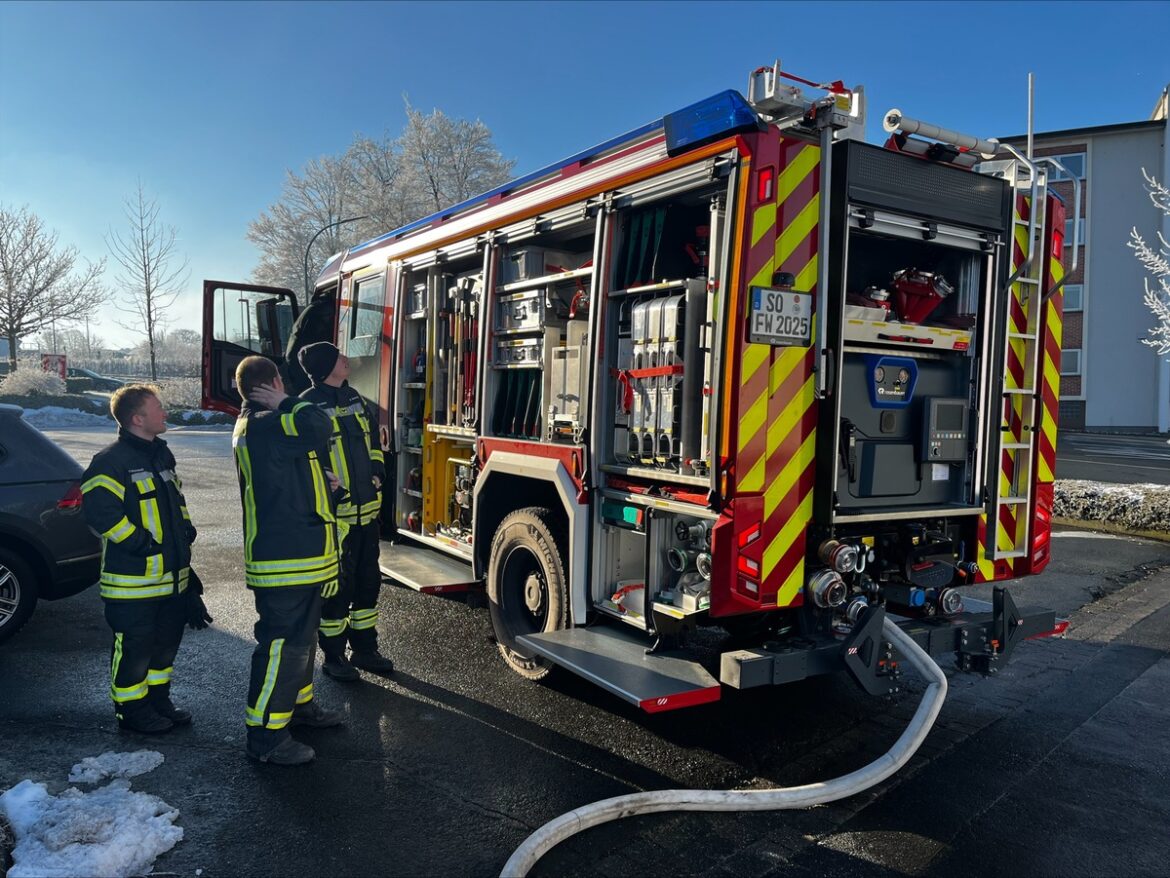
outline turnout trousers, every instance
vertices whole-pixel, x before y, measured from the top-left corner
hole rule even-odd
[[[341,573],[338,593],[324,602],[320,622],[319,641],[326,658],[344,654],[347,640],[354,653],[371,653],[377,651],[377,605],[381,584],[379,561],[380,539],[378,522],[374,520],[361,525],[350,524],[343,539],[341,558]]]
[[[106,599],[104,614],[113,634],[111,657],[111,693],[116,715],[121,719],[128,713],[148,708],[155,698],[169,698],[173,664],[181,642],[187,619],[188,598],[186,592],[159,599]]]
[[[289,735],[287,727],[297,706],[307,704],[314,698],[312,681],[315,655],[314,636],[319,624],[322,603],[320,583],[309,586],[287,586],[253,589],[259,618],[254,629],[257,644],[252,656],[246,715],[248,740],[259,749],[268,751]]]

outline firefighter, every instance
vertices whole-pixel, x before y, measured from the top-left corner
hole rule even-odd
[[[348,385],[349,361],[332,343],[320,342],[304,347],[299,354],[301,365],[313,386],[300,395],[330,416],[333,426],[328,452],[331,468],[341,484],[336,514],[342,535],[341,582],[338,594],[324,603],[318,641],[324,654],[323,672],[340,681],[359,680],[358,668],[377,674],[391,674],[394,663],[379,652],[376,627],[381,575],[379,565],[380,534],[378,520],[384,476],[384,459],[375,427],[377,420],[359,393]],[[353,656],[346,657],[347,640]]]
[[[103,539],[100,587],[107,621],[113,633],[110,691],[120,728],[156,735],[191,722],[191,713],[175,706],[170,696],[172,668],[188,619],[194,627],[205,627],[210,620],[190,568],[191,546],[196,536],[175,469],[175,457],[160,437],[167,429],[165,410],[153,386],[137,384],[121,387],[111,396],[110,411],[119,425],[117,440],[96,454],[82,477],[83,509],[87,522]]]
[[[337,593],[339,570],[337,534],[329,483],[318,450],[327,446],[332,427],[329,417],[312,404],[289,397],[274,363],[253,355],[240,362],[235,383],[244,399],[232,436],[244,514],[245,581],[254,594],[258,615],[246,713],[247,755],[254,760],[282,765],[304,764],[315,757],[314,749],[290,737],[290,726],[330,727],[342,724],[341,714],[321,707],[313,696],[314,637],[319,624],[322,600]]]

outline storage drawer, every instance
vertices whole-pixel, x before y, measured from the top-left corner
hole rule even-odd
[[[497,298],[495,329],[496,333],[512,333],[538,331],[543,328],[545,292],[542,288],[501,295]]]
[[[519,368],[524,367],[541,368],[543,359],[544,336],[536,338],[508,339],[501,339],[496,341],[494,366],[508,368]]]
[[[568,252],[538,247],[527,247],[506,253],[502,261],[502,283],[506,284],[535,278],[559,272],[574,270],[585,257]]]

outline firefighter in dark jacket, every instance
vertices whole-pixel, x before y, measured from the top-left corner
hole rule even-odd
[[[328,450],[330,468],[340,482],[336,513],[342,537],[340,590],[336,596],[325,601],[320,625],[319,640],[324,656],[323,671],[336,679],[346,681],[359,680],[358,668],[383,675],[393,672],[393,662],[379,653],[376,628],[381,577],[379,565],[379,515],[381,504],[381,486],[385,477],[384,459],[376,428],[377,420],[360,394],[346,383],[350,372],[348,359],[332,343],[320,342],[304,347],[299,354],[301,365],[313,384],[300,397],[317,405],[333,422]],[[346,657],[347,640],[353,656]]]
[[[236,382],[244,401],[233,432],[233,444],[244,514],[245,579],[254,596],[259,617],[255,630],[257,645],[252,658],[246,713],[247,755],[259,761],[283,765],[301,764],[314,759],[314,749],[290,737],[289,726],[329,727],[342,724],[340,713],[322,708],[314,699],[312,679],[322,599],[337,593],[339,570],[338,542],[330,480],[318,451],[326,447],[333,427],[329,417],[312,404],[287,396],[275,364],[262,357],[247,357],[237,367]]]
[[[111,664],[111,695],[120,727],[141,733],[161,733],[192,721],[190,712],[176,707],[170,697],[171,674],[185,625],[191,620],[193,627],[206,627],[208,617],[190,568],[191,544],[196,536],[175,469],[175,458],[160,435],[167,430],[166,413],[153,386],[131,385],[119,389],[111,396],[110,411],[119,425],[118,440],[96,454],[83,476],[83,511],[88,524],[104,539],[99,591],[105,602],[105,617],[114,634]]]

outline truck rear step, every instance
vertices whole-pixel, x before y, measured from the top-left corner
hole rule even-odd
[[[471,565],[434,550],[416,545],[396,544],[383,540],[380,544],[379,565],[383,575],[401,584],[420,592],[433,594],[466,591],[479,586],[479,582],[474,576]]]
[[[695,661],[663,654],[646,655],[648,641],[641,633],[600,625],[590,628],[580,628],[519,636],[519,643],[551,662],[594,682],[615,695],[651,713],[692,706],[719,700],[721,693],[721,684]]]

